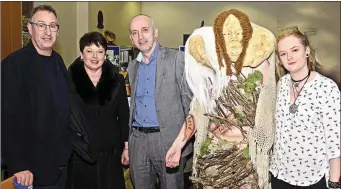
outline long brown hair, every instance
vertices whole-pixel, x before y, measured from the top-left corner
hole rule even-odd
[[[242,44],[242,51],[238,58],[236,62],[236,67],[237,75],[241,73],[241,70],[243,65],[243,61],[246,54],[246,50],[248,46],[249,40],[251,39],[253,30],[249,19],[247,15],[242,12],[235,9],[231,9],[231,10],[223,12],[217,16],[215,20],[213,29],[214,29],[215,40],[217,57],[218,57],[219,69],[223,66],[222,60],[223,58],[226,64],[226,74],[228,75],[232,75],[231,62],[231,61],[227,53],[226,46],[226,44],[223,33],[223,26],[225,21],[228,16],[232,14],[233,15],[238,19],[243,30],[242,33],[243,37],[241,42]]]
[[[282,30],[280,33],[277,37],[276,42],[277,42],[276,51],[276,64],[278,77],[280,78],[287,73],[287,71],[283,65],[283,64],[280,59],[278,49],[278,43],[283,39],[289,36],[293,36],[299,39],[300,39],[301,43],[305,48],[309,47],[310,49],[310,53],[308,57],[307,58],[307,65],[310,71],[315,71],[317,63],[317,61],[315,57],[315,51],[311,46],[307,37],[301,32],[299,30],[297,27],[293,27]]]

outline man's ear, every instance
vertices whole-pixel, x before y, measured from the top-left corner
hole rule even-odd
[[[154,36],[157,40],[158,38],[159,35],[158,34],[158,29],[156,27],[154,30]]]
[[[130,33],[129,37],[133,45],[135,45],[131,35]]]
[[[32,36],[32,24],[28,23],[27,22],[27,27],[30,35]]]

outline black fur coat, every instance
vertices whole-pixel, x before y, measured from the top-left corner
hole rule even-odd
[[[70,66],[69,71],[76,90],[81,100],[85,103],[89,104],[93,104],[97,103],[102,106],[107,105],[112,102],[113,99],[118,95],[120,84],[120,76],[115,67],[111,63],[107,61],[103,64],[102,69],[102,74],[100,79],[96,87],[94,86],[85,70],[83,62],[78,58],[77,58],[74,63]]]
[[[123,180],[122,166],[120,160],[124,144],[128,139],[129,128],[128,124],[129,116],[129,108],[123,76],[119,74],[113,64],[109,62],[103,62],[101,78],[95,88],[84,68],[84,63],[78,57],[73,64],[69,68],[69,72],[71,80],[76,92],[77,100],[80,104],[79,108],[84,116],[84,121],[89,132],[90,143],[89,154],[95,158],[95,163],[88,162],[83,158],[74,154],[70,163],[68,175],[69,179],[68,184],[68,188],[96,189],[97,188],[105,189],[113,188]]]
[[[123,76],[119,74],[113,64],[109,62],[104,62],[100,79],[96,87],[92,83],[84,67],[84,63],[79,58],[69,67],[69,71],[72,83],[75,89],[77,98],[80,103],[80,108],[84,115],[86,120],[85,121],[90,130],[93,139],[99,148],[106,148],[114,145],[115,146],[120,148],[123,143],[128,140],[128,133],[129,129],[128,125],[129,113],[129,109],[124,80]]]

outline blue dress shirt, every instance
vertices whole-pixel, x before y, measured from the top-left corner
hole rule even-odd
[[[157,43],[156,46],[149,60],[149,64],[144,63],[142,60],[138,60],[139,64],[138,70],[138,74],[136,90],[135,118],[132,125],[140,127],[154,127],[159,126],[156,109],[155,101],[156,67],[156,63],[159,46]]]

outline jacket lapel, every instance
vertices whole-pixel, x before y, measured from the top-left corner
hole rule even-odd
[[[163,49],[160,45],[157,57],[156,68],[156,77],[155,92],[156,96],[155,94],[156,98],[158,95],[157,95],[160,90],[161,86],[161,84],[164,74],[167,62],[163,60],[166,58],[168,52],[167,51],[164,47]]]
[[[139,63],[138,61],[134,61],[132,65],[131,72],[130,71],[129,76],[131,79],[131,84],[130,82],[131,88],[131,98],[132,96],[131,102],[134,102],[133,104],[135,105],[135,98],[137,82],[138,68]]]

